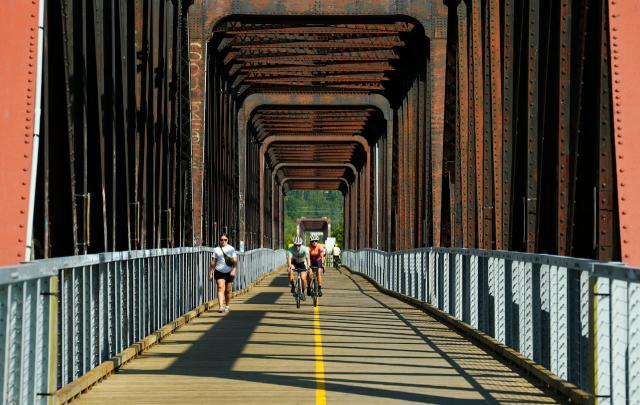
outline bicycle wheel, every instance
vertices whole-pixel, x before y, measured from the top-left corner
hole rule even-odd
[[[315,308],[318,304],[318,285],[317,280],[315,274],[314,275],[312,279],[312,289],[313,305]]]
[[[296,302],[296,307],[299,308],[300,308],[300,299],[302,292],[301,286],[301,282],[299,274],[296,280],[296,286],[295,290],[296,292],[295,296]]]

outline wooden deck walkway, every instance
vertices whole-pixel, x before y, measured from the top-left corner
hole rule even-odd
[[[234,301],[228,314],[206,313],[182,328],[74,401],[83,404],[109,403],[128,404],[162,403],[275,404],[351,403],[370,404],[421,403],[449,404],[486,403],[553,403],[558,400],[482,349],[419,310],[381,293],[359,276],[339,273],[332,269],[327,273],[324,296],[319,307],[319,330],[314,323],[314,311],[309,298],[300,309],[296,309],[284,273],[264,279],[255,289]],[[315,343],[321,335],[321,347]]]

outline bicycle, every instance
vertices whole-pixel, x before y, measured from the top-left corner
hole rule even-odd
[[[295,282],[295,290],[294,295],[296,302],[296,307],[300,309],[300,302],[306,300],[305,292],[303,288],[302,278],[301,277],[301,272],[305,272],[307,268],[301,268],[297,267],[293,270],[296,271],[297,275]]]
[[[312,278],[310,284],[311,291],[311,295],[313,299],[313,303],[314,307],[316,307],[318,303],[318,283],[316,274],[318,270],[323,268],[322,267],[318,267],[312,266],[311,268],[312,274]]]

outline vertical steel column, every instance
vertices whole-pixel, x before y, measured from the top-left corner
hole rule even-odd
[[[238,174],[238,220],[237,218],[238,228],[237,243],[240,244],[240,242],[246,240],[246,178],[247,172],[246,159],[247,137],[247,121],[246,112],[242,107],[238,112],[238,126],[236,135],[237,137]],[[263,164],[261,164],[261,169],[263,168]]]
[[[500,35],[491,32],[491,24],[495,21],[487,15],[494,9],[490,1],[484,3],[485,11],[487,17],[482,21],[483,27],[483,49],[482,56],[484,64],[483,90],[484,94],[483,99],[484,103],[483,114],[484,123],[482,128],[484,129],[482,147],[483,147],[482,174],[483,178],[482,183],[483,187],[481,201],[482,199],[482,205],[480,209],[482,220],[481,228],[483,231],[484,244],[483,248],[488,249],[493,249],[495,245],[494,224],[495,210],[494,195],[493,169],[495,157],[492,152],[493,148],[492,117],[493,110],[491,104],[492,82],[491,57],[492,35]]]
[[[393,166],[394,168],[394,155],[393,151],[394,135],[394,130],[393,132],[395,118],[393,113],[389,113],[387,120],[387,127],[385,143],[386,147],[385,182],[385,187],[386,191],[385,198],[385,204],[386,210],[385,214],[386,218],[384,231],[386,235],[386,244],[385,248],[389,250],[393,249],[392,242],[394,240],[395,234],[392,225],[393,224],[394,208],[392,203],[393,199],[393,185],[395,182]],[[347,240],[345,233],[345,241]]]
[[[205,70],[205,51],[206,45],[203,30],[204,19],[203,15],[204,9],[203,0],[195,0],[189,9],[189,50],[190,68],[191,118],[192,158],[192,167],[193,231],[193,245],[201,245],[202,241],[203,177],[203,159],[204,153],[203,144],[204,140]]]
[[[442,199],[443,163],[444,121],[446,54],[446,39],[435,38],[430,41],[430,67],[431,89],[430,99],[431,111],[431,160],[432,186],[431,190],[432,196],[432,212],[433,246],[437,247],[441,246],[441,221]]]
[[[468,55],[467,28],[468,24],[467,17],[467,7],[464,1],[457,6],[457,34],[458,38],[457,47],[457,82],[456,86],[457,92],[457,136],[460,149],[459,154],[459,160],[456,164],[456,169],[459,169],[459,174],[456,175],[456,180],[459,184],[461,204],[461,215],[462,233],[461,238],[463,247],[470,247],[469,238],[470,228],[476,225],[469,222],[469,206],[472,202],[469,198],[468,186],[469,168],[468,164],[469,160],[469,94]]]
[[[527,95],[528,114],[527,119],[527,146],[528,150],[527,169],[527,187],[525,208],[526,212],[526,252],[535,252],[537,248],[538,212],[539,166],[538,100],[539,90],[538,85],[539,63],[538,50],[539,46],[540,6],[538,2],[530,1],[529,6],[528,32]]]
[[[408,147],[408,182],[409,186],[408,203],[409,216],[408,235],[409,237],[407,243],[409,248],[417,248],[417,241],[416,232],[418,228],[416,221],[420,218],[416,216],[416,209],[418,197],[417,188],[417,165],[418,159],[417,152],[419,149],[417,116],[418,94],[418,78],[416,78],[409,90],[406,115],[407,119]]]
[[[472,84],[471,88],[473,101],[472,106],[474,112],[473,121],[475,148],[476,200],[477,211],[478,247],[482,248],[486,248],[484,225],[484,214],[483,210],[484,202],[482,197],[484,192],[484,181],[483,172],[484,152],[483,147],[484,131],[483,110],[484,106],[483,99],[483,73],[482,40],[481,1],[472,1],[471,6],[471,70]]]
[[[405,115],[407,98],[404,96],[402,103],[396,111],[397,123],[396,129],[397,149],[398,153],[397,160],[397,181],[396,192],[397,196],[396,221],[396,249],[402,250],[406,248],[407,212],[406,201],[408,197],[408,190],[406,170],[407,159],[406,154],[406,150],[407,144],[405,127],[406,123],[406,119]]]
[[[73,44],[73,20],[74,10],[73,3],[61,1],[62,28],[63,42],[64,40],[63,52],[65,63],[65,77],[67,116],[67,121],[69,160],[70,189],[71,193],[70,198],[71,214],[73,223],[72,226],[73,251],[76,256],[79,252],[78,246],[78,210],[77,208],[75,171],[76,163],[75,152],[76,124],[76,117],[79,110],[78,107],[79,103],[76,99],[75,87],[77,83],[71,79],[76,76],[75,55]]]
[[[501,64],[502,60],[501,47],[501,38],[500,7],[499,0],[489,0],[489,30],[490,44],[489,48],[490,70],[491,114],[491,127],[493,142],[493,168],[494,206],[493,215],[495,223],[495,229],[494,233],[495,243],[495,249],[503,250],[503,195],[502,191],[503,185],[502,179],[503,161],[503,135],[502,96],[502,85]]]
[[[427,218],[425,215],[428,196],[428,189],[425,185],[425,165],[428,163],[425,146],[428,140],[426,121],[425,98],[425,88],[426,82],[424,72],[420,72],[418,77],[417,90],[417,101],[414,113],[417,127],[416,154],[417,163],[415,168],[416,176],[416,223],[416,247],[421,247],[426,245],[426,227]],[[379,249],[381,247],[375,246]]]
[[[517,107],[514,87],[515,21],[515,0],[504,0],[503,10],[504,14],[502,59],[503,67],[502,112],[503,129],[502,140],[502,181],[501,190],[496,191],[502,193],[502,210],[501,225],[502,229],[501,236],[502,249],[507,250],[511,249],[511,223],[513,198],[512,193],[513,161],[514,117],[514,111]]]
[[[635,152],[640,151],[640,137],[638,137],[637,108],[640,103],[640,92],[637,77],[637,41],[640,36],[640,12],[636,2],[624,2],[608,0],[609,38],[612,57],[610,64],[612,72],[613,110],[616,158],[615,162],[620,216],[620,233],[622,258],[625,263],[636,265],[640,264],[640,225],[636,208],[640,206],[640,177],[636,174],[640,172],[640,160]]]
[[[568,237],[570,217],[569,213],[570,183],[570,162],[571,144],[570,140],[571,124],[571,62],[572,58],[571,51],[572,0],[562,0],[560,5],[559,38],[560,42],[559,53],[559,104],[558,157],[558,185],[557,250],[558,255],[569,255]]]
[[[595,240],[597,249],[597,258],[604,260],[617,260],[620,253],[616,251],[615,246],[616,232],[615,226],[618,214],[615,208],[615,194],[614,186],[616,179],[614,159],[614,141],[612,137],[613,128],[611,124],[613,120],[611,105],[611,77],[610,70],[611,62],[609,50],[608,23],[608,10],[607,1],[601,0],[600,11],[601,28],[600,33],[600,56],[601,60],[599,73],[600,87],[598,107],[600,111],[599,145],[598,182],[597,202],[598,210],[598,223],[593,232],[597,232],[597,240]]]

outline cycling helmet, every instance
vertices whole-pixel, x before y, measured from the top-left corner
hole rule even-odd
[[[303,240],[300,236],[296,236],[293,241],[293,244],[296,245],[301,245],[305,242]]]
[[[310,242],[317,241],[319,241],[319,237],[317,236],[313,236],[310,238]]]

